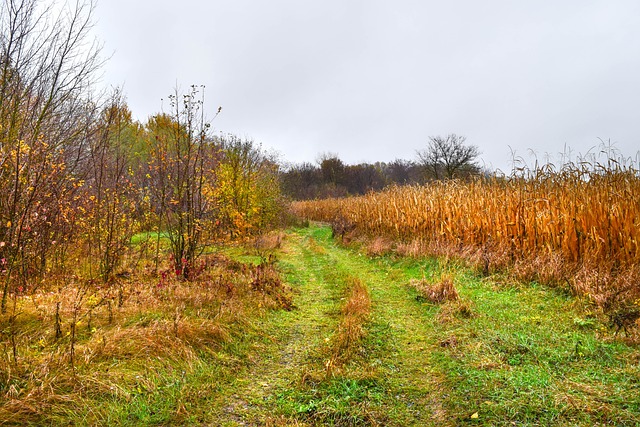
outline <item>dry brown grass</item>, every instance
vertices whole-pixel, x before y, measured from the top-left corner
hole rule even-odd
[[[438,322],[442,324],[446,324],[471,318],[474,316],[474,307],[473,302],[461,299],[445,302],[438,313],[437,318]]]
[[[268,261],[260,264],[253,269],[253,279],[251,283],[251,289],[258,292],[262,297],[262,301],[260,305],[268,308],[275,309],[279,308],[291,311],[294,307],[292,297],[292,292],[289,286],[284,284],[281,280],[279,272],[275,268],[273,262],[275,258],[269,257]]]
[[[436,304],[442,304],[449,301],[456,301],[460,299],[454,283],[452,276],[444,273],[437,282],[433,283],[427,279],[415,280],[410,283],[418,292],[418,299],[430,302]]]
[[[396,251],[399,255],[407,257],[412,257],[416,258],[424,255],[428,253],[427,246],[426,242],[421,239],[416,238],[406,242],[401,241],[396,244]]]
[[[376,236],[369,241],[366,246],[366,253],[370,256],[381,256],[386,255],[392,252],[394,248],[393,241],[387,237],[380,236]]]
[[[265,427],[304,427],[310,425],[305,422],[293,419],[283,416],[276,417],[270,416],[265,421]]]
[[[371,299],[366,285],[356,278],[350,278],[346,294],[345,301],[341,308],[341,317],[337,330],[332,339],[328,349],[330,356],[325,365],[325,372],[326,376],[332,376],[355,355],[360,346],[361,341],[366,334],[365,326],[369,319],[371,312]]]
[[[286,237],[285,233],[279,230],[276,230],[263,234],[259,236],[254,239],[254,246],[259,252],[268,251],[272,251],[281,248],[282,242]]]
[[[290,290],[281,282],[273,264],[257,266],[241,264],[219,255],[212,255],[203,259],[203,269],[194,281],[181,281],[167,269],[154,275],[143,269],[109,285],[100,285],[92,281],[50,277],[48,284],[31,293],[14,296],[12,309],[0,318],[0,424],[20,422],[39,423],[55,408],[59,411],[66,406],[72,408],[92,396],[126,396],[132,384],[150,389],[154,384],[141,384],[145,377],[135,374],[162,361],[188,367],[206,354],[213,356],[221,347],[250,326],[249,319],[266,309],[292,308]]]

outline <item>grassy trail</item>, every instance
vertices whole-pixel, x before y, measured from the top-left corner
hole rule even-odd
[[[416,260],[388,257],[370,258],[360,252],[337,245],[331,238],[329,228],[313,227],[290,232],[277,259],[284,278],[294,289],[296,310],[271,312],[256,329],[263,331],[249,368],[241,372],[215,401],[213,412],[217,424],[233,426],[242,425],[430,426],[453,425],[640,425],[640,351],[605,332],[601,323],[585,314],[579,302],[568,295],[532,284],[525,286],[505,285],[477,278],[463,268],[431,259]],[[326,370],[328,344],[336,334],[346,287],[353,277],[367,286],[371,300],[371,312],[355,357],[334,373]],[[427,276],[436,279],[443,271],[453,276],[462,300],[438,306],[417,301],[417,291],[408,286],[409,281]]]
[[[294,286],[296,310],[289,312],[273,312],[260,326],[266,333],[256,352],[260,356],[254,365],[231,384],[230,391],[218,400],[220,419],[227,419],[227,425],[288,425],[294,420],[301,425],[325,424],[346,425],[427,425],[431,424],[448,425],[438,397],[439,381],[426,363],[429,345],[429,324],[424,322],[418,306],[399,275],[367,258],[335,245],[327,228],[310,228],[290,235],[280,256],[279,264],[288,283]],[[345,283],[349,277],[358,277],[369,289],[372,301],[371,321],[366,325],[367,335],[357,358],[338,374],[327,376],[324,371],[326,360],[326,343],[335,332]]]
[[[277,311],[262,319],[259,327],[263,332],[263,338],[255,348],[256,360],[252,367],[231,384],[231,394],[220,396],[219,402],[222,406],[221,418],[230,417],[229,425],[242,425],[263,424],[271,413],[268,403],[269,397],[281,390],[296,386],[315,350],[321,346],[323,338],[329,334],[337,321],[332,315],[338,294],[331,281],[327,279],[319,255],[313,251],[319,247],[311,245],[308,237],[292,235],[283,251],[283,263],[289,271],[287,279],[288,283],[294,287],[296,308],[292,311]]]

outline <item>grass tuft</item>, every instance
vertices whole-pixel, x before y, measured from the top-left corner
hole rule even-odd
[[[333,376],[342,366],[350,361],[359,348],[362,340],[366,335],[365,325],[369,319],[371,311],[371,299],[366,285],[360,280],[356,278],[349,277],[345,300],[341,308],[341,318],[336,333],[333,335],[329,349],[330,357],[325,364],[325,372],[328,378]]]
[[[366,247],[366,252],[368,256],[374,257],[387,255],[392,253],[394,246],[392,240],[382,236],[377,236],[369,241]]]
[[[447,274],[443,274],[438,282],[432,283],[426,279],[411,282],[411,285],[417,290],[419,294],[416,298],[420,301],[427,301],[436,304],[442,304],[448,301],[457,301],[459,296],[451,276]]]
[[[474,305],[472,301],[459,298],[455,300],[445,302],[441,305],[440,310],[437,315],[437,319],[439,323],[444,324],[454,322],[460,320],[468,319],[474,316]]]

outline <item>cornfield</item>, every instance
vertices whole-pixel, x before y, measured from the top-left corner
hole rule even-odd
[[[567,282],[586,293],[602,294],[606,288],[611,292],[615,281],[616,292],[638,291],[638,283],[630,284],[630,275],[640,263],[640,174],[632,167],[592,168],[571,166],[558,171],[548,168],[509,177],[496,177],[466,182],[442,181],[423,186],[393,187],[380,192],[358,197],[297,202],[293,206],[294,213],[306,219],[336,223],[342,221],[370,236],[386,236],[402,242],[419,241],[425,246],[444,245],[485,256],[501,254],[513,265],[536,259],[556,260],[556,271],[546,281]],[[618,279],[625,276],[625,290]],[[587,276],[592,276],[589,285],[585,284]],[[537,264],[536,269],[546,268]]]

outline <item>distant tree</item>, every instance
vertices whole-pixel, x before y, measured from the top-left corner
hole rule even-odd
[[[345,169],[344,180],[344,184],[347,189],[349,194],[364,194],[370,191],[374,191],[381,190],[385,185],[385,180],[381,170],[380,164],[376,165],[362,163],[362,164],[346,166]]]
[[[390,184],[404,185],[412,183],[418,182],[420,177],[415,170],[417,165],[414,162],[401,159],[395,159],[393,162],[386,164],[384,170],[387,182]]]
[[[343,184],[345,170],[345,166],[342,160],[334,153],[325,153],[320,155],[318,161],[322,174],[323,179],[325,183],[337,186]]]
[[[316,164],[306,163],[287,166],[281,173],[281,182],[283,194],[295,200],[305,200],[352,195],[364,194],[370,191],[378,191],[389,185],[423,184],[426,179],[439,179],[453,177],[462,177],[483,172],[472,160],[455,169],[447,151],[437,149],[445,154],[431,169],[427,169],[428,162],[397,159],[390,163],[377,162],[372,164],[364,163],[353,165],[347,165],[334,153],[326,153],[319,155]],[[458,142],[463,142],[464,138],[453,135],[446,138],[454,139]],[[428,149],[418,153],[427,159]],[[475,152],[473,157],[477,156],[477,149],[472,147]],[[447,139],[435,138],[438,142]]]
[[[307,162],[290,166],[281,174],[281,181],[284,194],[296,200],[312,199],[317,197],[318,191],[322,183],[322,177],[320,169],[316,165]]]
[[[466,144],[466,138],[452,133],[445,137],[439,136],[430,137],[428,145],[426,149],[417,151],[418,158],[420,163],[424,168],[428,178],[437,180],[444,179],[463,178],[480,173],[480,168],[476,162],[476,160],[480,153],[477,146]]]
[[[365,194],[370,191],[378,191],[391,184],[403,185],[420,183],[424,182],[424,174],[422,166],[412,161],[398,159],[391,163],[377,162],[373,164],[365,163],[354,165],[346,165],[334,154],[320,154],[317,164],[305,163],[294,165],[289,165],[281,174],[282,193],[295,200],[304,200],[351,195]]]

